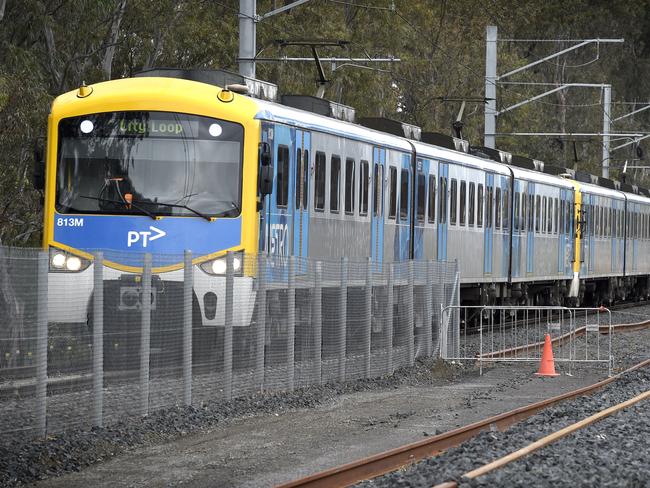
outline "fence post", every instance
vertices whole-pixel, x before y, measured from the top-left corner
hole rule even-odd
[[[255,384],[259,386],[260,390],[263,390],[264,383],[265,345],[266,321],[266,284],[267,256],[263,252],[258,255],[257,272],[257,310],[256,349]]]
[[[232,367],[233,341],[233,321],[234,277],[234,254],[230,250],[226,256],[226,290],[225,294],[224,351],[224,392],[226,401],[232,399],[232,376],[233,372]]]
[[[37,354],[36,377],[36,426],[39,437],[46,437],[47,399],[47,356],[48,350],[47,346],[48,340],[48,284],[49,254],[43,250],[38,253],[37,270],[37,339],[36,348]]]
[[[408,359],[409,365],[413,366],[414,362],[414,284],[414,260],[408,260],[407,265],[408,277],[406,298],[407,320]]]
[[[289,256],[288,269],[288,278],[287,317],[287,379],[289,392],[294,389],[295,371],[295,324],[296,320],[295,305],[295,256]]]
[[[144,261],[141,285],[142,292],[141,297],[141,330],[140,353],[140,367],[141,415],[145,417],[148,413],[149,399],[149,370],[150,348],[151,305],[151,279],[152,255],[147,252],[144,257]]]
[[[93,425],[101,428],[103,421],[103,330],[104,326],[103,321],[104,316],[103,311],[104,305],[103,288],[103,253],[97,251],[94,256],[94,260],[93,275],[94,279],[93,302],[92,340],[93,346]]]
[[[387,295],[386,307],[387,307],[386,329],[387,339],[387,373],[392,375],[393,371],[393,318],[394,308],[393,304],[394,300],[394,263],[390,262],[388,266]]]
[[[183,294],[183,371],[184,397],[184,401],[185,405],[191,405],[192,401],[192,324],[193,274],[192,253],[189,249],[184,252],[184,271]]]
[[[317,379],[317,384],[322,384],[322,263],[318,260],[315,264],[315,278],[313,298],[313,305],[312,310],[313,312],[312,325],[314,332],[315,365],[316,371],[315,375]]]
[[[338,333],[339,349],[338,354],[339,376],[339,381],[345,381],[346,365],[346,353],[347,321],[347,297],[348,275],[348,259],[345,257],[341,258],[340,273],[339,307],[338,326]]]
[[[431,357],[433,347],[432,332],[433,298],[433,265],[432,261],[427,261],[426,276],[425,301],[425,312],[424,329],[425,353],[426,357]]]
[[[365,307],[364,318],[364,338],[365,356],[364,358],[365,374],[366,378],[371,378],[371,330],[372,298],[373,277],[372,272],[372,261],[370,257],[368,257],[366,267],[366,282],[364,302]]]

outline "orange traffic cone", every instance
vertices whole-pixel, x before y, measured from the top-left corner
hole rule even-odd
[[[539,371],[534,375],[541,376],[546,376],[553,377],[560,375],[555,371],[554,362],[551,339],[549,334],[546,334],[545,339]]]

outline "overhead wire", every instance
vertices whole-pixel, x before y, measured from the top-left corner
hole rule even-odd
[[[364,4],[343,0],[326,0],[326,2],[371,10],[376,10],[392,12],[420,36],[426,37],[419,27],[405,16],[391,1],[390,7]],[[468,72],[478,79],[491,84],[498,88],[501,83],[492,80],[488,80],[473,68],[460,61],[439,46],[438,37],[433,43],[441,55]],[[390,73],[396,81],[404,81],[427,89],[429,85],[398,75],[395,71],[350,63],[345,63],[334,70],[347,66],[360,68],[381,73]],[[602,101],[597,103],[589,104],[559,104],[538,99],[532,102],[549,106],[575,108],[590,107],[602,105]],[[215,3],[239,15],[243,15],[253,20],[257,21],[256,17],[240,13],[238,8],[216,1]],[[499,41],[508,42],[522,41],[533,42],[557,42],[557,40],[531,39],[520,40],[510,39],[499,39]],[[521,99],[525,99],[529,96],[502,85],[503,90]],[[566,67],[572,68],[585,66],[599,60],[599,52],[596,58],[584,64]],[[270,23],[265,23],[284,36],[286,32]],[[576,42],[579,40],[567,39],[564,42]],[[551,64],[560,65],[550,61],[546,61]],[[266,45],[260,52],[267,48]],[[610,113],[610,123],[612,118]]]

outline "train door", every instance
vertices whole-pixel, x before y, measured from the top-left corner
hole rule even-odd
[[[567,257],[566,270],[566,274],[572,274],[573,270],[573,264],[575,260],[575,248],[576,230],[574,224],[575,196],[575,190],[571,189],[566,191],[565,214],[565,225],[567,236],[566,244],[568,248],[566,252]]]
[[[630,235],[632,243],[632,264],[631,269],[633,272],[637,272],[638,246],[638,215],[640,208],[640,204],[634,203],[636,204],[632,204],[632,211],[630,214]]]
[[[567,232],[565,214],[565,210],[568,203],[567,200],[567,189],[560,189],[559,206],[556,222],[558,235],[558,247],[557,251],[558,257],[557,261],[558,265],[557,272],[563,274],[566,272],[567,260]]]
[[[521,241],[524,230],[524,223],[525,215],[521,215],[524,208],[522,204],[526,197],[525,193],[523,190],[525,186],[523,182],[515,180],[513,185],[514,189],[512,215],[512,254],[511,258],[512,266],[512,277],[520,277],[521,250],[522,246]]]
[[[486,173],[485,185],[486,189],[486,206],[485,204],[486,214],[484,232],[484,274],[487,275],[492,274],[493,257],[494,213],[494,173]]]
[[[415,215],[414,224],[413,247],[414,253],[413,258],[416,260],[426,259],[425,246],[425,231],[427,195],[427,179],[429,172],[430,160],[417,159],[416,166],[416,174],[414,183],[415,199]]]
[[[263,202],[263,209],[260,215],[259,242],[259,252],[269,252],[269,241],[270,227],[269,223],[270,217],[270,209],[271,195],[265,195]],[[267,142],[273,149],[273,125],[266,122],[262,122],[261,138],[261,142]]]
[[[268,223],[267,248],[269,253],[273,255],[288,256],[291,251],[292,243],[291,231],[293,226],[293,198],[294,190],[293,186],[295,170],[295,155],[294,144],[295,130],[286,126],[276,125],[272,128],[274,171],[274,183],[273,190],[268,203]]]
[[[593,211],[591,194],[582,193],[582,199],[581,212],[583,224],[580,234],[580,259],[582,260],[582,264],[580,268],[580,274],[588,274],[591,268],[591,261],[590,257],[591,253],[591,246],[593,226],[593,218],[592,211]]]
[[[386,159],[386,150],[382,148],[376,147],[373,150],[372,185],[372,198],[370,211],[371,213],[371,258],[377,272],[381,271],[381,263],[383,262],[384,210],[384,199],[383,195],[384,183],[384,174]]]
[[[618,206],[619,210],[618,215],[618,260],[619,266],[618,270],[622,273],[625,269],[625,255],[626,251],[625,248],[626,243],[625,240],[625,207],[626,209],[625,201],[619,201]]]
[[[439,165],[439,169],[438,173],[439,177],[438,192],[438,216],[437,239],[437,260],[447,260],[447,237],[448,227],[447,229],[448,203],[449,199],[448,194],[448,184],[449,168],[447,163],[440,162]]]
[[[529,181],[528,186],[528,220],[527,231],[526,254],[526,273],[530,274],[534,273],[535,239],[535,227],[536,211],[535,187],[535,183]]]
[[[412,203],[411,195],[412,189],[412,179],[411,156],[408,154],[403,154],[401,158],[401,163],[399,167],[399,186],[399,199],[397,212],[398,222],[395,235],[394,248],[395,252],[394,256],[396,261],[407,261],[411,256],[411,251]]]
[[[294,209],[292,234],[293,238],[292,252],[294,256],[306,257],[308,253],[309,223],[309,206],[308,206],[310,191],[309,192],[310,172],[310,133],[302,130],[296,130],[295,137],[295,169],[293,181],[293,203]]]
[[[495,206],[495,212],[500,212],[499,218],[501,223],[501,249],[499,250],[501,263],[501,277],[508,277],[511,250],[510,247],[510,224],[512,211],[511,206],[510,187],[510,179],[505,176],[498,176],[497,179],[498,186],[500,187],[501,200],[499,204]]]
[[[617,259],[617,251],[618,247],[617,240],[617,225],[616,221],[618,216],[617,211],[617,201],[612,199],[610,207],[610,230],[611,252],[611,272],[618,272]]]

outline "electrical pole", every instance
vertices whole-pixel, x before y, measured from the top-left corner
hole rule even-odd
[[[255,63],[254,59],[256,55],[256,0],[240,0],[239,27],[239,74],[246,77],[255,78]]]
[[[496,117],[506,112],[564,89],[571,87],[598,87],[602,88],[603,118],[603,130],[602,173],[603,177],[609,177],[611,112],[611,85],[582,83],[551,84],[554,88],[545,92],[501,110],[497,110],[496,95],[496,83],[504,83],[505,78],[578,49],[592,44],[611,43],[623,43],[624,39],[604,39],[598,38],[572,41],[576,44],[515,69],[501,75],[497,75],[497,26],[487,26],[486,35],[486,62],[485,95],[486,101],[484,131],[484,146],[495,149],[496,125]],[[510,84],[533,85],[546,85],[543,83],[510,82]],[[529,42],[532,40],[518,39],[506,39],[510,42]]]
[[[609,179],[610,146],[610,131],[611,117],[610,113],[611,109],[611,85],[605,85],[603,88],[603,140],[602,163],[602,176]]]
[[[497,69],[497,26],[487,26],[486,51],[485,97],[486,101],[485,110],[484,135],[484,146],[490,148],[495,148],[496,116],[497,118],[496,93]]]

